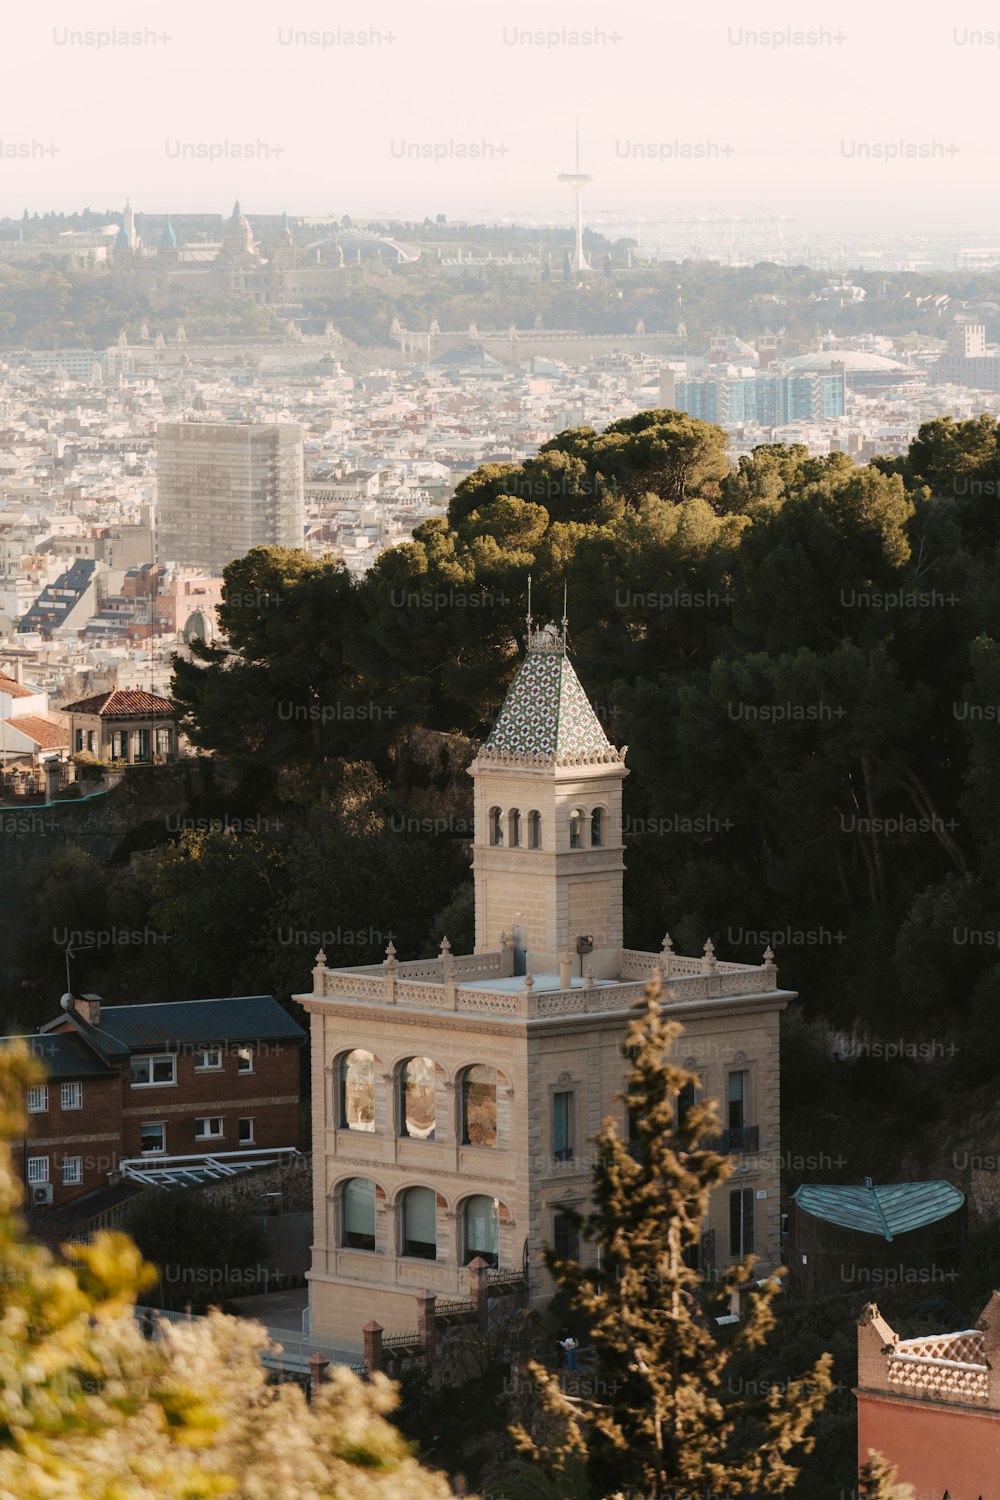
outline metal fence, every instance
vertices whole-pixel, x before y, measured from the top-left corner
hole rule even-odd
[[[347,1366],[359,1373],[364,1373],[363,1345],[349,1342],[335,1345],[312,1339],[297,1331],[262,1325],[271,1345],[260,1354],[265,1368],[295,1376],[309,1375],[309,1358],[316,1353],[321,1354],[332,1363]],[[152,1337],[157,1337],[157,1325],[162,1320],[173,1324],[207,1321],[200,1316],[169,1310],[136,1306],[135,1315],[141,1327]]]

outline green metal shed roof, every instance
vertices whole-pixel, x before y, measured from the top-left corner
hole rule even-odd
[[[948,1217],[964,1204],[964,1194],[948,1182],[940,1180],[886,1185],[802,1185],[793,1197],[798,1209],[827,1222],[859,1232],[880,1236],[887,1241]]]

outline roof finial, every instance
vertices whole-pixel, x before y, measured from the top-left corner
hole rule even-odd
[[[528,644],[530,648],[531,641],[533,622],[531,602],[531,594],[532,580],[530,572],[527,581],[527,613],[526,620]]]
[[[568,613],[567,609],[568,599],[568,583],[564,578],[564,602],[562,622],[563,638],[563,648],[564,652],[568,652]]]

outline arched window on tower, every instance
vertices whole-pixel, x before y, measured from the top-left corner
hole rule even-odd
[[[508,815],[508,846],[512,848],[520,847],[521,839],[521,815],[519,809],[512,809]]]
[[[339,1090],[339,1123],[341,1128],[366,1132],[375,1132],[374,1095],[375,1079],[374,1056],[371,1052],[363,1049],[356,1049],[342,1057],[340,1067]]]
[[[595,806],[591,814],[591,831],[590,842],[593,847],[599,847],[603,845],[604,825],[604,809]]]
[[[582,847],[582,829],[584,817],[582,809],[575,808],[571,810],[569,824],[569,843],[571,849],[578,849]]]
[[[466,1069],[462,1078],[461,1104],[462,1108],[462,1143],[468,1145],[495,1147],[497,1143],[497,1069],[484,1065],[475,1065]]]
[[[484,1195],[475,1195],[465,1200],[462,1214],[463,1264],[467,1265],[479,1255],[491,1267],[497,1267],[499,1244],[499,1205],[497,1199]]]
[[[533,810],[528,813],[528,846],[533,849],[541,848],[542,844],[541,815],[539,811]]]
[[[401,1067],[399,1074],[400,1102],[400,1135],[423,1140],[434,1139],[436,1112],[435,1077],[435,1066],[432,1059],[425,1057],[412,1057]]]
[[[436,1193],[427,1187],[412,1187],[404,1193],[402,1203],[400,1251],[402,1255],[433,1260],[437,1259],[436,1228]]]
[[[376,1202],[376,1189],[373,1180],[362,1178],[352,1178],[344,1184],[341,1197],[341,1244],[346,1247],[369,1251],[376,1250],[375,1214]]]
[[[503,842],[502,813],[500,807],[492,807],[489,812],[489,843],[494,846],[501,846]]]

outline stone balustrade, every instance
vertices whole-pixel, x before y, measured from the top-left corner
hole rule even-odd
[[[535,992],[532,985],[522,980],[517,988],[489,989],[470,986],[469,980],[499,977],[504,955],[500,952],[445,957],[408,964],[390,963],[373,972],[370,967],[330,970],[320,964],[315,971],[318,991],[327,997],[356,1001],[373,1001],[416,1009],[439,1009],[529,1019],[630,1009],[642,1005],[646,986],[655,971],[662,974],[664,1002],[668,1007],[705,999],[772,993],[777,987],[777,970],[769,960],[760,966],[720,963],[707,968],[704,959],[688,959],[669,954],[670,973],[663,973],[664,955],[625,950],[619,969],[621,979],[614,984],[588,982],[581,986]]]

